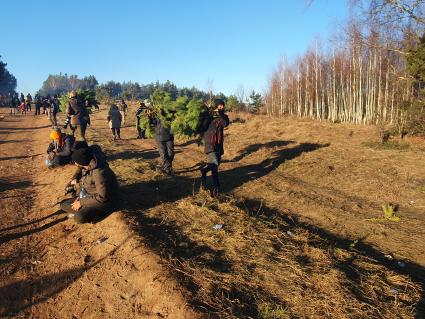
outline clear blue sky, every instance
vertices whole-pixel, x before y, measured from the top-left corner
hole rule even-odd
[[[327,38],[347,15],[348,9],[346,0],[316,0],[307,9],[303,0],[250,1],[246,0],[154,0],[148,1],[126,0],[116,1],[106,0],[40,1],[28,0],[6,0],[1,2],[0,26],[2,31],[0,41],[0,53],[9,70],[18,80],[18,91],[31,92],[38,90],[49,74],[68,73],[80,76],[95,75],[100,83],[110,80],[121,81],[137,81],[141,83],[170,80],[180,86],[194,86],[206,90],[208,82],[212,83],[215,92],[233,93],[241,84],[247,90],[255,89],[261,92],[266,88],[268,77],[282,55],[291,58],[303,52],[319,34],[322,40]]]

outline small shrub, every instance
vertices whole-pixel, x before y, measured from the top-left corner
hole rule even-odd
[[[287,312],[286,309],[279,305],[275,307],[268,303],[264,303],[259,305],[259,318],[262,319],[284,319],[288,318]]]
[[[406,142],[401,142],[393,140],[389,140],[389,141],[383,143],[374,141],[363,142],[362,145],[367,147],[370,148],[380,150],[406,150],[410,148],[410,144]]]

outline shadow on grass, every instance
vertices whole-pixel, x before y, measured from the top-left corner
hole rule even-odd
[[[370,304],[370,299],[367,298],[367,293],[359,289],[360,277],[361,273],[366,274],[367,270],[354,263],[355,259],[363,257],[367,259],[375,265],[380,265],[400,275],[406,275],[413,281],[421,285],[422,292],[420,301],[416,304],[416,319],[425,319],[425,268],[415,262],[403,261],[403,265],[401,268],[399,261],[386,258],[384,253],[380,251],[371,245],[366,243],[361,239],[354,243],[352,239],[350,239],[338,236],[322,228],[301,221],[293,214],[265,206],[263,201],[243,198],[237,202],[237,206],[248,213],[251,216],[272,221],[275,227],[279,227],[282,233],[296,228],[305,230],[320,237],[321,241],[313,240],[309,240],[308,245],[321,249],[323,249],[324,242],[327,247],[334,247],[355,253],[352,257],[344,261],[333,259],[333,266],[344,273],[349,283],[349,288],[355,297],[363,302]]]
[[[20,280],[0,287],[0,316],[13,316],[17,314],[21,311],[46,300],[56,295],[65,289],[74,282],[78,280],[85,272],[94,267],[116,252],[121,247],[122,247],[129,238],[129,237],[102,258],[94,262],[78,268],[75,268],[64,271],[25,280]]]
[[[242,150],[239,155],[232,159],[233,160],[223,161],[224,162],[237,162],[244,158],[245,157],[253,153],[254,153],[263,148],[267,148],[267,149],[271,148],[287,146],[287,145],[296,143],[293,141],[270,141],[272,142],[263,143],[259,143],[250,145]]]

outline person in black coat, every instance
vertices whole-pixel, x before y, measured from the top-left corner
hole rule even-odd
[[[161,169],[165,174],[170,175],[172,174],[172,162],[174,158],[174,136],[171,131],[171,127],[166,127],[158,117],[151,118],[152,123],[156,126],[155,128],[155,132],[158,149],[162,162]],[[162,114],[164,112],[161,110]]]
[[[212,114],[207,111],[202,114],[200,124],[200,131],[203,137],[204,143],[204,151],[207,157],[207,165],[201,167],[201,184],[204,189],[206,186],[206,181],[207,173],[211,171],[213,182],[213,186],[211,190],[211,194],[213,197],[218,195],[220,185],[218,173],[218,168],[221,162],[221,158],[224,153],[224,128],[229,125],[229,117],[224,112],[224,108],[225,104],[223,100],[218,99],[213,102],[215,108]]]
[[[143,117],[147,115],[148,108],[146,106],[144,102],[141,102],[139,107],[136,112],[136,127],[138,134],[137,139],[144,139],[146,138],[145,133],[145,129],[142,129],[140,125],[141,125],[141,121]]]

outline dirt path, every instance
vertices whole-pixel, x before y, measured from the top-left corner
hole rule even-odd
[[[2,280],[0,290],[0,317],[32,318],[195,318],[196,314],[188,307],[181,288],[160,265],[159,257],[146,248],[139,238],[130,229],[119,213],[114,214],[96,225],[76,225],[62,214],[55,213],[57,208],[54,204],[58,201],[73,169],[70,165],[64,169],[48,170],[42,162],[50,130],[44,117],[28,117],[7,118],[0,123],[0,163],[1,167],[0,240],[0,272]],[[100,243],[96,242],[102,237],[107,239]]]

